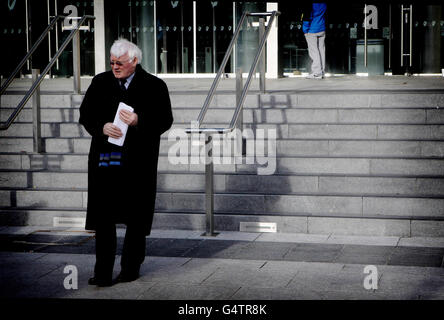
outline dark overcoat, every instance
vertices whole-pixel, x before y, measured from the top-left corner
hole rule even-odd
[[[88,198],[86,222],[85,229],[95,231],[100,224],[111,223],[135,224],[143,229],[146,235],[150,234],[155,206],[157,169],[159,152],[160,136],[171,127],[173,119],[168,89],[164,81],[148,73],[137,65],[134,77],[126,91],[121,90],[118,81],[110,71],[99,74],[94,77],[86,93],[80,108],[80,122],[92,137],[88,161]],[[108,136],[103,135],[103,126],[108,122],[113,122],[118,106],[121,101],[134,108],[134,112],[138,115],[138,126],[129,126],[123,147],[119,147],[108,142]],[[103,166],[99,157],[117,153],[122,155],[118,160],[118,165]]]

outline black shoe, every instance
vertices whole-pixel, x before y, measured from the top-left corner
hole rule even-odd
[[[108,287],[113,285],[114,284],[112,280],[113,279],[100,279],[94,276],[88,280],[88,284],[91,285],[95,285],[101,287]]]
[[[139,278],[139,273],[131,273],[121,272],[117,277],[115,281],[118,282],[130,282],[134,281]]]

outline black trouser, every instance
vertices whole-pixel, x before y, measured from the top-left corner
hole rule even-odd
[[[113,270],[117,246],[116,228],[116,224],[108,223],[96,228],[96,262],[94,270],[95,277],[102,279],[112,279]],[[143,262],[145,258],[146,242],[145,234],[141,228],[136,225],[127,225],[122,252],[121,263],[121,273],[130,274],[139,273],[140,266]]]

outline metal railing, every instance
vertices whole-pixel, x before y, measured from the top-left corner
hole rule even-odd
[[[186,132],[192,134],[205,134],[205,153],[208,157],[205,162],[206,226],[205,236],[214,236],[218,234],[214,232],[214,192],[213,175],[214,171],[213,162],[210,158],[212,157],[212,134],[226,134],[232,132],[238,125],[242,126],[242,115],[241,113],[252,79],[260,60],[261,64],[260,87],[263,94],[265,90],[265,56],[264,52],[265,44],[276,16],[281,14],[277,11],[270,12],[262,12],[254,13],[244,12],[240,19],[232,39],[229,45],[221,64],[197,119],[197,126],[192,128],[187,128]],[[258,50],[251,66],[245,85],[242,86],[242,72],[238,69],[236,73],[236,89],[237,93],[236,108],[229,127],[225,128],[200,128],[212,100],[221,77],[232,52],[241,30],[247,16],[269,17],[268,26],[264,27],[265,23],[263,18],[259,19],[260,34]]]
[[[0,95],[2,95],[6,90],[12,82],[18,73],[22,69],[24,65],[32,55],[34,52],[45,38],[49,32],[56,24],[58,20],[66,17],[63,15],[57,15],[51,22],[43,32],[25,56],[17,66],[9,77],[0,88]]]
[[[31,97],[36,93],[35,102],[33,102],[33,107],[35,106],[33,121],[33,132],[38,135],[34,137],[34,152],[41,152],[41,147],[39,131],[40,123],[39,119],[40,115],[39,109],[40,101],[39,89],[41,83],[61,54],[65,49],[71,40],[73,40],[73,45],[74,83],[74,92],[78,94],[80,93],[80,51],[79,30],[82,24],[87,20],[92,20],[96,17],[89,15],[85,15],[79,19],[78,23],[73,25],[70,33],[43,71],[39,75],[39,70],[33,69],[33,82],[30,88],[15,109],[6,122],[0,124],[0,130],[7,130],[19,114]],[[63,15],[57,15],[52,21],[45,30],[30,50],[25,56],[16,68],[11,76],[5,82],[0,91],[0,95],[4,93],[22,67],[31,56],[49,32],[54,26],[60,18],[67,18]]]

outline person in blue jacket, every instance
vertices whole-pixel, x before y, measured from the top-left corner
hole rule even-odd
[[[302,27],[308,46],[309,55],[312,60],[311,73],[307,78],[314,79],[323,79],[325,74],[325,37],[326,35],[325,18],[327,7],[326,3],[319,3],[315,2],[311,4],[311,8],[304,13],[303,18],[303,23]]]

